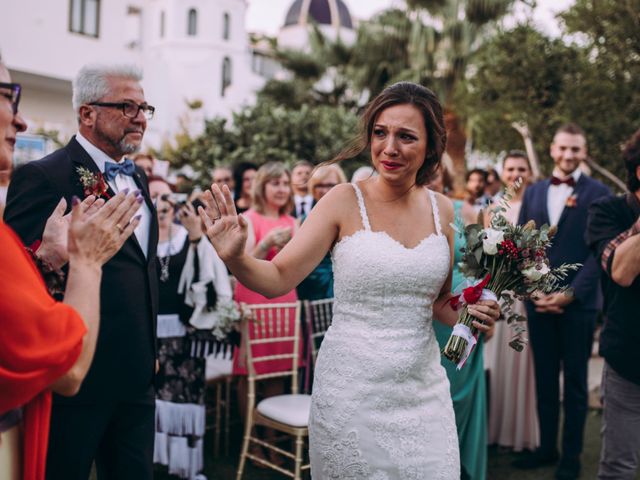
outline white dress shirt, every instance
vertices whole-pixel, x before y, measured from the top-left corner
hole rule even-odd
[[[149,233],[151,221],[151,212],[144,201],[135,215],[141,215],[140,222],[134,231],[134,233],[146,258],[148,251]],[[92,159],[100,171],[104,174],[106,161],[116,163],[114,160],[84,137],[78,132],[76,135],[76,139],[89,155]],[[133,178],[119,173],[113,180],[106,182],[116,194],[123,190],[128,188],[130,193],[139,189]]]
[[[551,225],[557,225],[568,200],[573,193],[574,188],[564,183],[557,185],[550,184],[547,195],[547,205],[549,220]],[[578,168],[570,175],[574,180],[577,185],[577,183],[581,174],[580,168]],[[554,176],[563,179],[566,177],[561,171],[555,168],[552,174]]]
[[[294,199],[295,207],[296,217],[299,218],[304,214],[308,215],[312,207],[313,203],[313,196],[310,193],[304,196],[294,195]]]

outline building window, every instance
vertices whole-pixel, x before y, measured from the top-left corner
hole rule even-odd
[[[163,11],[161,11],[160,18],[160,38],[164,38],[165,34],[165,12]]]
[[[195,36],[197,33],[197,13],[196,9],[191,9],[189,10],[188,15],[188,23],[187,34],[190,36]]]
[[[223,19],[223,39],[225,40],[229,40],[230,38],[230,15],[227,13],[225,13]]]
[[[221,96],[224,97],[226,89],[231,85],[232,81],[232,66],[230,57],[225,57],[223,61],[222,68],[222,81]]]
[[[69,25],[69,31],[72,32],[94,37],[99,37],[100,0],[70,0]]]

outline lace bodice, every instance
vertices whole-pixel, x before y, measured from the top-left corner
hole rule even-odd
[[[450,252],[448,242],[442,232],[435,194],[425,189],[431,200],[436,230],[413,248],[407,248],[383,231],[372,231],[361,190],[354,184],[363,228],[352,235],[341,239],[332,250],[335,299],[333,321],[320,349],[315,377],[310,428],[313,478],[421,480],[427,478],[459,478],[457,467],[457,440],[447,378],[440,364],[440,354],[432,326],[432,306],[450,271]]]
[[[389,325],[388,312],[399,316],[393,321],[397,325],[408,322],[409,327],[415,320],[415,313],[422,311],[422,320],[431,317],[431,307],[447,276],[450,264],[450,253],[447,240],[441,231],[439,213],[434,193],[428,190],[432,203],[437,231],[426,237],[414,248],[407,248],[384,231],[372,231],[361,191],[354,183],[362,220],[363,228],[352,235],[341,239],[333,251],[335,311],[348,316],[350,322],[362,320],[369,326],[378,325],[385,327]],[[414,312],[407,318],[399,314],[403,311]],[[337,319],[343,317],[336,314]]]

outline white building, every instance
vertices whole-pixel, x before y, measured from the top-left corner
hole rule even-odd
[[[39,130],[58,131],[60,139],[65,140],[76,131],[77,123],[71,104],[71,81],[82,66],[88,63],[136,63],[144,68],[143,84],[147,101],[156,107],[156,115],[149,124],[145,139],[146,146],[158,147],[165,141],[170,141],[184,128],[194,135],[201,131],[205,119],[216,116],[231,117],[231,112],[251,103],[266,79],[275,76],[277,68],[263,44],[249,46],[249,36],[245,28],[246,0],[22,0],[2,3],[2,16],[9,19],[0,30],[0,50],[14,80],[23,85],[21,112],[29,124],[29,132],[34,133]],[[278,41],[291,48],[304,48],[311,18],[332,38],[340,37],[347,40],[355,36],[350,15],[342,0],[294,0],[289,10]]]
[[[349,10],[343,0],[294,0],[286,15],[284,23],[278,35],[278,47],[297,49],[305,49],[308,45],[308,36],[312,23],[316,24],[325,37],[334,41],[338,39],[349,45],[355,41],[356,35],[354,23]]]
[[[143,84],[147,101],[156,107],[156,117],[150,122],[145,139],[147,145],[158,146],[164,140],[170,140],[184,124],[193,134],[201,127],[203,118],[219,115],[230,118],[230,112],[252,102],[254,93],[265,81],[251,70],[252,57],[245,28],[246,0],[75,0],[22,0],[18,2],[3,2],[2,13],[10,19],[0,30],[0,50],[14,80],[23,84],[21,111],[28,121],[30,133],[41,129],[58,131],[63,139],[76,132],[76,120],[71,105],[71,81],[83,64],[90,63],[136,63],[144,68]]]

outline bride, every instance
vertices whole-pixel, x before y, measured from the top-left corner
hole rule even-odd
[[[334,317],[320,349],[316,367],[309,427],[311,468],[313,479],[338,479],[411,480],[460,478],[456,429],[448,382],[440,362],[438,345],[432,327],[432,318],[452,326],[458,317],[448,304],[451,286],[453,232],[449,226],[453,219],[453,206],[447,198],[423,187],[440,162],[446,139],[441,105],[431,91],[414,83],[400,82],[385,89],[364,111],[360,142],[347,149],[333,161],[347,159],[369,149],[373,165],[379,175],[358,183],[338,185],[318,202],[292,241],[269,263],[244,254],[248,223],[236,213],[230,190],[214,186],[205,196],[208,213],[220,211],[215,220],[200,208],[206,232],[221,258],[242,284],[267,296],[280,296],[300,283],[332,248],[335,288]],[[468,309],[480,321],[473,324],[484,332],[500,315],[497,302],[479,302]]]

